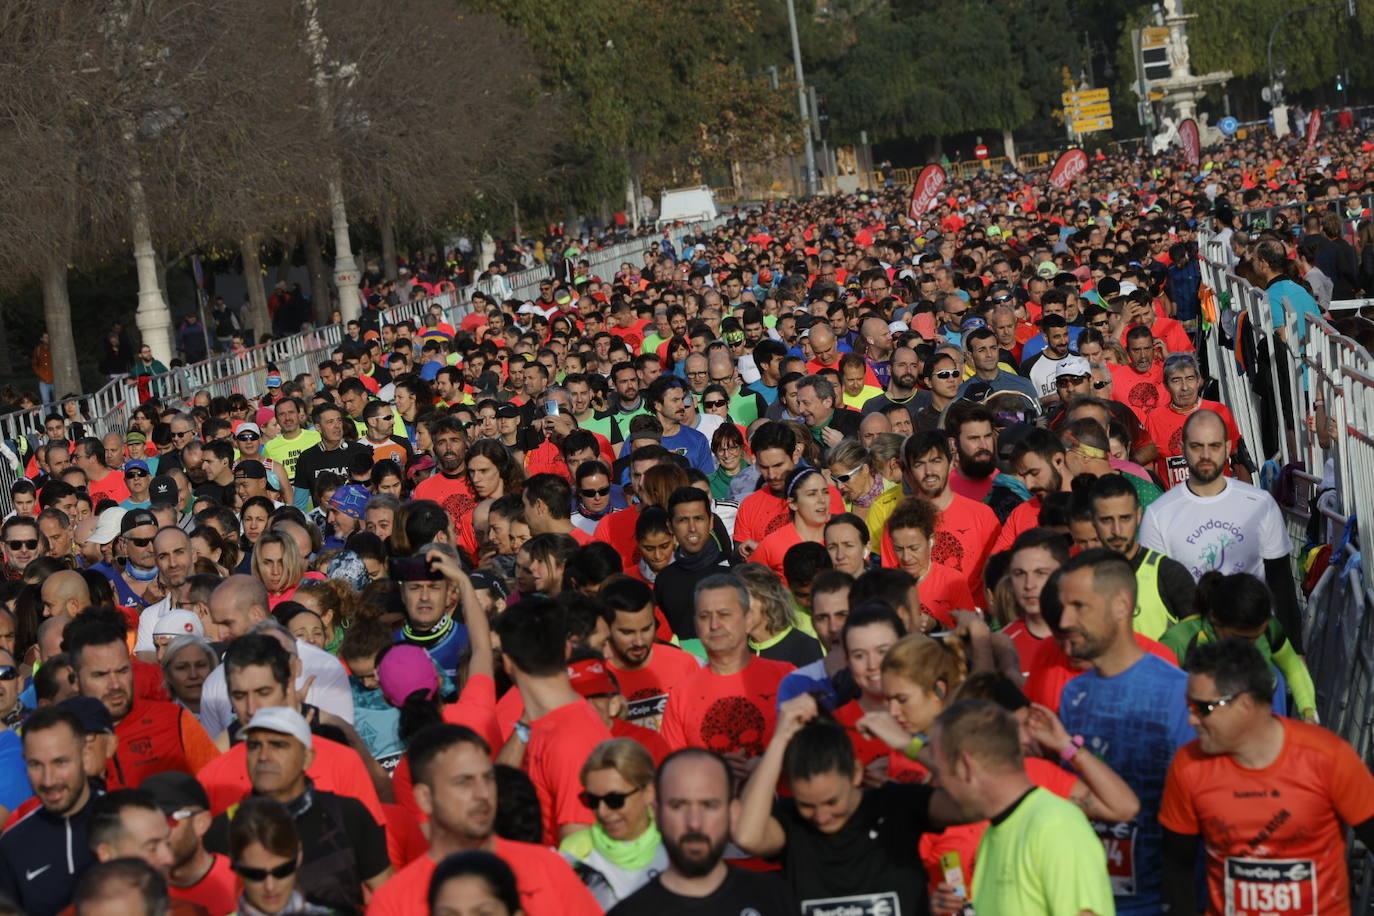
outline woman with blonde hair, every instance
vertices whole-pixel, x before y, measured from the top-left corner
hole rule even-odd
[[[792,664],[800,668],[822,658],[821,646],[815,637],[798,628],[791,593],[780,577],[767,567],[757,562],[748,562],[735,567],[732,572],[744,582],[750,594],[749,627],[750,648],[759,656]]]
[[[295,538],[285,531],[271,528],[259,537],[253,548],[250,573],[266,587],[269,597],[269,609],[283,601],[292,599],[305,574],[305,565]]]
[[[581,768],[580,779],[583,789],[579,799],[595,814],[594,825],[566,836],[560,845],[560,852],[574,868],[603,909],[607,911],[668,868],[668,857],[653,818],[655,799],[655,769],[652,757],[642,745],[626,737],[601,742],[593,751]]]

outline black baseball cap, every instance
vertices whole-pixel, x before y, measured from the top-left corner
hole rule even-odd
[[[166,771],[153,774],[140,784],[140,789],[149,793],[161,811],[167,815],[190,808],[210,810],[210,802],[207,792],[197,779],[189,774],[177,771]]]
[[[135,509],[126,513],[121,521],[121,534],[126,534],[130,531],[141,526],[150,525],[156,528],[159,524],[155,515],[148,509]],[[175,485],[172,490],[175,492]]]
[[[161,474],[154,477],[150,485],[150,501],[156,500],[160,497],[168,497],[174,504],[179,495],[175,479],[168,475]]]

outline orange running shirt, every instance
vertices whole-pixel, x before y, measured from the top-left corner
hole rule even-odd
[[[473,512],[478,502],[466,474],[452,479],[436,473],[415,487],[411,498],[418,500],[431,500],[438,503],[448,512],[458,539],[458,546],[472,563],[477,560],[477,548],[475,530],[472,521]]]
[[[1149,440],[1156,444],[1159,453],[1155,463],[1155,470],[1166,490],[1188,479],[1190,473],[1183,457],[1182,437],[1184,424],[1196,410],[1212,410],[1221,416],[1226,428],[1232,456],[1239,444],[1240,432],[1232,414],[1226,406],[1218,402],[1202,399],[1195,410],[1187,413],[1180,413],[1167,401],[1148,415],[1145,424]],[[1230,476],[1231,468],[1229,464],[1223,471]]]
[[[670,748],[699,747],[725,754],[738,752],[749,758],[761,755],[772,735],[776,720],[777,688],[782,679],[793,670],[793,665],[755,656],[742,671],[731,675],[718,675],[706,667],[681,681],[669,695],[660,731]]]
[[[786,499],[775,495],[766,486],[746,497],[740,502],[732,535],[735,541],[741,543],[752,541],[760,544],[767,535],[791,522],[791,511]],[[834,486],[830,486],[830,513],[835,515],[846,512],[842,496]]]
[[[545,844],[556,847],[560,841],[560,828],[570,824],[588,826],[595,822],[595,816],[581,801],[580,769],[597,745],[613,737],[599,715],[585,699],[579,699],[532,721],[523,766],[534,784],[543,814]]]
[[[1245,769],[1227,755],[1208,755],[1195,739],[1178,750],[1168,772],[1159,817],[1162,827],[1179,834],[1202,836],[1207,854],[1209,912],[1251,916],[1274,914],[1281,916],[1348,916],[1350,909],[1344,828],[1374,818],[1374,779],[1354,749],[1338,736],[1322,727],[1283,718],[1284,748],[1270,765],[1261,769]]]

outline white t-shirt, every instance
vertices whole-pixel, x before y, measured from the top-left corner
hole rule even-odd
[[[296,647],[303,674],[297,679],[297,688],[301,689],[310,677],[315,677],[304,700],[326,712],[339,716],[351,725],[354,721],[354,707],[347,672],[338,658],[308,643],[297,639]],[[234,715],[228,694],[224,667],[221,663],[206,678],[202,691],[200,721],[211,736],[217,736],[227,728]]]
[[[1054,358],[1045,353],[1037,360],[1028,373],[1029,380],[1034,384],[1042,400],[1057,393],[1056,381],[1058,364],[1061,358]]]
[[[1292,548],[1280,508],[1269,493],[1255,486],[1226,477],[1226,487],[1219,495],[1199,498],[1185,483],[1171,488],[1145,510],[1138,541],[1147,548],[1161,552],[1186,566],[1196,580],[1212,569],[1228,575],[1243,572],[1262,578],[1264,560],[1288,556]]]

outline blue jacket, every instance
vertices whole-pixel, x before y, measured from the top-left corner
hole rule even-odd
[[[88,846],[88,827],[93,798],[99,794],[93,785],[90,800],[76,813],[65,817],[54,814],[41,806],[33,810],[0,837],[0,893],[12,900],[29,916],[54,916],[71,902],[77,878],[95,859]]]

